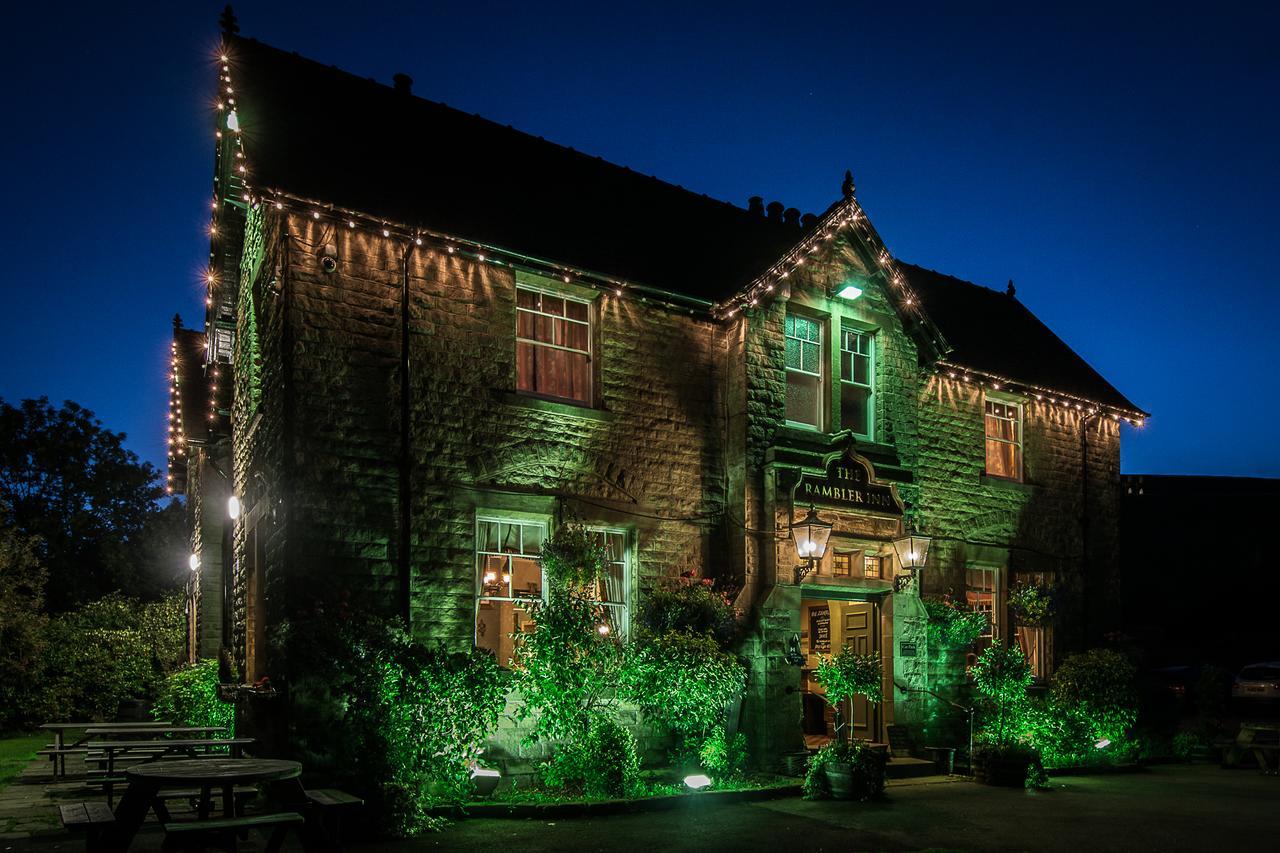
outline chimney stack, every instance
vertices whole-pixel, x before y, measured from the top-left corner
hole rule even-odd
[[[394,90],[398,93],[404,95],[410,95],[413,82],[412,78],[408,75],[403,73],[396,73],[393,77]]]

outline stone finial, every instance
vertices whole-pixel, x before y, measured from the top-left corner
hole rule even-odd
[[[240,30],[237,19],[231,4],[227,4],[220,16],[219,23],[224,34],[231,35],[238,34]]]
[[[1006,290],[1006,295],[1013,298],[1016,294],[1016,289],[1013,280],[1009,279]]]
[[[841,185],[842,196],[847,199],[851,199],[855,194],[855,185],[851,171],[846,169],[844,179]]]

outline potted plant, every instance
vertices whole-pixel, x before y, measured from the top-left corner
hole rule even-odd
[[[981,655],[971,671],[974,687],[982,698],[982,722],[973,756],[973,770],[976,781],[987,784],[1021,787],[1027,783],[1029,769],[1039,769],[1040,761],[1037,752],[1027,741],[1027,704],[1026,689],[1032,680],[1030,667],[1020,648],[993,645]]]
[[[1052,589],[1044,581],[1018,581],[1010,591],[1008,603],[1011,615],[1018,625],[1026,627],[1040,627],[1049,623],[1054,612],[1055,603]]]
[[[882,697],[882,669],[879,654],[859,655],[847,645],[834,655],[821,658],[814,674],[815,680],[824,687],[826,701],[832,706],[835,718],[834,740],[811,758],[806,778],[806,789],[813,788],[812,795],[821,796],[821,784],[810,783],[810,777],[820,773],[825,779],[827,794],[838,799],[866,799],[869,784],[877,792],[883,789],[884,755],[864,744],[849,742],[843,708],[856,696],[862,696],[875,705]],[[872,781],[865,778],[868,773],[878,778]]]

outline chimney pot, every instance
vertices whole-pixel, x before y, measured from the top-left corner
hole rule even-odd
[[[790,226],[798,227],[800,223],[800,211],[797,209],[792,207],[785,210],[783,214],[783,219],[784,223]]]
[[[785,207],[780,201],[772,201],[766,207],[768,219],[772,221],[782,221],[783,212]]]
[[[753,196],[748,199],[748,212],[753,215],[758,216],[764,216],[765,210],[762,196]]]
[[[805,213],[801,218],[801,224],[803,228],[808,229],[812,227],[818,220],[818,218],[815,214],[811,213]]]
[[[409,75],[402,73],[396,73],[393,77],[394,90],[398,93],[408,95],[411,91],[413,80]]]

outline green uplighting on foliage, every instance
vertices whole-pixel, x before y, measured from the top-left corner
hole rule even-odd
[[[863,294],[863,290],[851,284],[847,284],[837,293],[837,297],[849,301],[853,301],[857,299]]]

